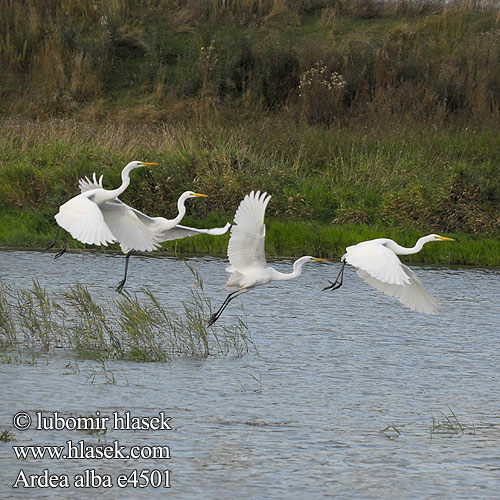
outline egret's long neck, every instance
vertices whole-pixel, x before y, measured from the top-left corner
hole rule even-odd
[[[309,260],[307,257],[302,257],[294,262],[293,267],[293,271],[290,273],[282,273],[278,271],[275,271],[276,275],[274,279],[277,280],[288,280],[293,279],[301,275],[303,266],[305,262]]]
[[[163,217],[153,217],[154,223],[154,230],[158,232],[162,232],[170,230],[180,223],[185,214],[186,210],[184,205],[185,201],[189,196],[185,192],[178,200],[177,205],[179,214],[173,219],[167,219]]]
[[[433,240],[433,236],[426,236],[421,238],[420,238],[413,247],[409,248],[403,247],[399,245],[397,245],[397,249],[394,250],[396,254],[401,255],[408,255],[418,253],[423,247],[426,243]]]
[[[177,204],[178,211],[178,215],[172,220],[172,222],[174,226],[181,222],[186,212],[185,203],[187,196],[184,194],[179,197]]]
[[[126,190],[130,183],[130,171],[137,167],[133,165],[129,164],[123,169],[121,174],[122,184],[117,188],[113,190],[109,190],[108,193],[111,199],[119,196]]]

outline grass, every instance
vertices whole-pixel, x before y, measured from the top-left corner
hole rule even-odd
[[[475,429],[472,425],[472,429],[468,429],[461,423],[456,415],[450,407],[449,409],[450,414],[448,415],[441,411],[439,417],[432,417],[431,428],[430,427],[431,439],[434,434],[449,436],[457,435],[455,436],[463,436],[464,434],[475,435]]]
[[[265,110],[287,109],[309,120],[316,120],[314,109],[322,111],[321,102],[309,109],[310,101],[299,97],[297,87],[301,76],[321,60],[329,70],[341,73],[347,82],[342,114],[325,117],[325,121],[370,118],[373,124],[400,115],[441,123],[453,116],[474,118],[477,124],[496,118],[500,71],[494,63],[499,55],[496,3],[461,1],[443,3],[361,0],[357,1],[329,0],[249,0],[228,3],[213,0],[168,2],[153,0],[115,1],[67,0],[63,6],[53,1],[39,5],[31,0],[16,2],[1,0],[0,5],[4,20],[0,28],[0,62],[6,70],[0,76],[3,91],[2,110],[39,118],[50,116],[79,115],[92,119],[112,115],[125,119],[145,117],[165,121],[219,114],[227,104],[242,106],[245,112],[257,108]]]
[[[176,199],[186,188],[207,193],[210,199],[189,204],[185,224],[220,225],[231,219],[240,200],[251,189],[267,190],[273,197],[268,210],[270,255],[294,256],[311,252],[338,259],[349,242],[359,241],[370,231],[378,236],[400,235],[406,241],[431,232],[460,235],[460,243],[452,250],[430,250],[424,261],[479,265],[500,265],[497,241],[500,234],[500,88],[498,11],[494,2],[373,1],[369,0],[246,0],[238,2],[137,0],[44,2],[0,0],[4,22],[0,26],[0,62],[5,70],[0,75],[0,246],[40,248],[49,243],[57,207],[77,192],[77,179],[95,172],[104,174],[105,187],[118,185],[121,167],[133,159],[160,162],[160,167],[135,173],[123,200],[151,215],[174,216]],[[167,251],[225,254],[226,238],[198,237],[166,246]]]
[[[284,129],[280,118],[263,123],[251,121],[232,126],[216,121],[189,129],[184,127],[156,128],[107,124],[97,131],[72,120],[51,120],[40,123],[12,120],[0,121],[0,246],[42,248],[52,241],[55,230],[54,216],[59,205],[77,192],[77,178],[97,172],[104,175],[104,187],[118,186],[121,168],[132,158],[158,161],[158,167],[133,173],[131,185],[123,195],[124,201],[151,215],[175,216],[177,198],[186,188],[209,194],[209,199],[190,201],[183,224],[198,227],[219,227],[232,220],[239,201],[252,189],[266,190],[273,195],[266,216],[268,227],[267,249],[270,256],[296,256],[307,254],[339,259],[346,246],[371,237],[388,236],[408,245],[424,234],[436,233],[459,237],[459,244],[431,248],[417,256],[425,262],[490,266],[499,265],[500,205],[499,136],[490,131],[452,130],[432,131],[404,129],[389,137],[377,130],[323,128],[298,125]],[[200,236],[166,244],[163,249],[170,252],[225,255],[229,234],[221,237]],[[72,248],[82,248],[77,242],[70,242]]]
[[[97,360],[102,366],[102,372],[94,372],[91,377],[104,374],[109,383],[115,383],[113,373],[106,369],[105,361],[111,359],[132,360],[142,362],[165,362],[178,356],[206,357],[212,355],[230,355],[241,356],[253,347],[246,324],[238,318],[231,325],[206,328],[207,321],[212,312],[210,301],[203,291],[203,281],[196,271],[191,268],[196,285],[190,290],[189,297],[182,302],[182,313],[175,313],[165,309],[154,295],[147,289],[142,290],[142,297],[126,294],[122,297],[105,303],[96,301],[86,288],[78,284],[62,295],[52,297],[34,280],[32,290],[8,288],[2,285],[8,299],[0,310],[0,333],[1,347],[8,350],[13,347],[52,352],[56,348],[65,348],[73,351],[78,358]]]
[[[13,435],[10,431],[6,430],[4,430],[0,435],[0,441],[5,442],[7,442],[12,441],[13,437]]]

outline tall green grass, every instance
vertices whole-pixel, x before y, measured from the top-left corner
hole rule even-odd
[[[215,227],[230,222],[241,199],[252,189],[265,190],[273,196],[265,215],[269,230],[267,244],[270,255],[293,256],[308,253],[338,258],[346,246],[366,238],[368,234],[396,237],[408,241],[428,233],[460,234],[462,242],[449,254],[449,262],[457,264],[499,265],[496,241],[500,233],[500,140],[497,134],[487,130],[404,128],[389,137],[384,130],[377,130],[312,127],[298,124],[286,127],[288,121],[276,118],[263,121],[250,120],[230,126],[220,121],[190,127],[150,127],[107,124],[97,128],[70,120],[49,120],[42,122],[3,120],[0,125],[0,245],[41,248],[52,240],[56,225],[53,217],[62,203],[78,193],[77,178],[95,173],[104,175],[104,187],[118,186],[122,167],[133,158],[160,162],[157,167],[133,171],[131,184],[122,197],[124,201],[149,214],[172,218],[177,214],[176,200],[183,191],[189,189],[209,194],[209,198],[189,201],[184,224],[199,227]],[[200,236],[164,244],[168,252],[226,254],[228,235],[217,237]],[[79,243],[72,241],[69,247],[82,248]]]
[[[212,355],[229,355],[240,356],[252,349],[253,345],[246,324],[238,317],[232,325],[207,328],[206,323],[212,311],[210,299],[203,292],[203,282],[196,270],[192,269],[195,284],[182,304],[182,312],[177,313],[165,308],[149,290],[143,289],[140,296],[128,294],[111,301],[97,301],[86,288],[79,284],[62,294],[50,294],[34,279],[32,290],[9,288],[0,282],[0,347],[7,349],[11,348],[50,351],[59,348],[70,349],[80,358],[101,360],[120,359],[149,362],[154,361],[164,362],[178,356],[206,357]]]

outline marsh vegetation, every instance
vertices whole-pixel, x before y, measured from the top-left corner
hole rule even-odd
[[[212,355],[229,355],[240,356],[252,349],[253,345],[246,324],[238,317],[233,323],[207,329],[206,323],[211,311],[211,302],[204,292],[202,277],[191,267],[193,275],[193,283],[185,299],[181,301],[181,310],[176,312],[175,305],[165,306],[145,287],[140,294],[126,294],[112,301],[97,300],[82,284],[76,284],[63,293],[50,294],[34,279],[32,289],[19,289],[0,283],[0,347],[7,353],[11,350],[34,352],[53,352],[59,348],[73,351],[78,358],[102,361],[111,359],[164,362],[179,356],[206,357]]]
[[[346,245],[381,234],[408,244],[431,231],[459,237],[460,243],[444,255],[434,248],[419,256],[424,262],[499,265],[500,205],[499,162],[500,60],[498,13],[494,3],[409,1],[333,0],[219,2],[214,0],[166,2],[152,0],[111,2],[83,0],[44,3],[2,0],[0,61],[6,70],[1,73],[0,170],[0,245],[41,247],[49,243],[57,207],[77,191],[77,179],[94,171],[104,175],[105,186],[117,185],[121,168],[132,158],[160,162],[159,168],[136,173],[124,200],[149,214],[167,216],[175,211],[175,200],[186,188],[208,193],[211,199],[189,207],[186,224],[220,225],[231,219],[241,197],[252,189],[265,189],[274,196],[269,220],[269,255],[297,255],[304,252],[323,257],[340,257]],[[227,239],[198,237],[166,246],[169,251],[224,254]]]

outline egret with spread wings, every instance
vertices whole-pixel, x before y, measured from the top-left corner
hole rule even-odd
[[[265,211],[271,197],[265,193],[256,192],[252,192],[244,197],[237,210],[235,215],[228,247],[228,257],[231,265],[225,270],[232,273],[226,284],[226,288],[233,290],[226,298],[221,307],[209,319],[208,326],[213,325],[230,302],[240,295],[258,286],[264,285],[272,281],[293,279],[301,275],[303,264],[310,261],[324,261],[326,260],[307,256],[301,257],[293,263],[293,273],[282,273],[267,265],[265,254],[265,228],[264,219]]]
[[[121,174],[122,184],[117,189],[109,190],[97,184],[83,191],[60,206],[59,211],[55,216],[58,226],[57,232],[54,241],[47,249],[51,248],[55,245],[60,228],[70,233],[72,237],[83,243],[108,246],[119,238],[116,232],[117,227],[128,227],[132,224],[139,228],[137,219],[129,212],[116,215],[114,219],[106,217],[108,203],[124,192],[130,183],[130,172],[134,169],[146,166],[156,165],[158,164],[138,161],[132,161],[124,167]],[[140,238],[140,245],[144,247],[154,247],[154,235],[146,229],[138,231],[134,231],[134,235]],[[64,248],[56,254],[55,258],[59,257],[67,250],[67,232],[65,238]]]
[[[179,225],[186,212],[185,201],[190,198],[205,197],[208,195],[187,191],[179,197],[177,205],[178,209],[178,216],[171,220],[161,217],[151,217],[129,206],[117,198],[110,200],[101,207],[104,218],[120,245],[122,252],[126,254],[124,277],[115,290],[119,293],[123,288],[127,278],[129,259],[134,251],[154,251],[164,242],[195,236],[200,234],[219,235],[226,233],[231,225],[227,223],[224,227],[208,229],[200,229]],[[80,190],[84,193],[102,186],[102,176],[97,180],[94,172],[92,181],[87,178],[79,180]],[[143,238],[144,233],[151,236],[150,240]]]
[[[336,290],[342,286],[345,263],[349,264],[357,268],[357,274],[367,283],[386,294],[396,298],[405,306],[418,312],[429,314],[436,314],[438,310],[438,301],[423,286],[414,272],[399,260],[398,255],[406,255],[418,253],[426,243],[433,241],[456,241],[451,238],[432,234],[427,236],[420,238],[414,246],[410,248],[403,247],[390,239],[382,238],[366,241],[347,247],[346,252],[341,259],[342,265],[336,280],[323,289]]]

